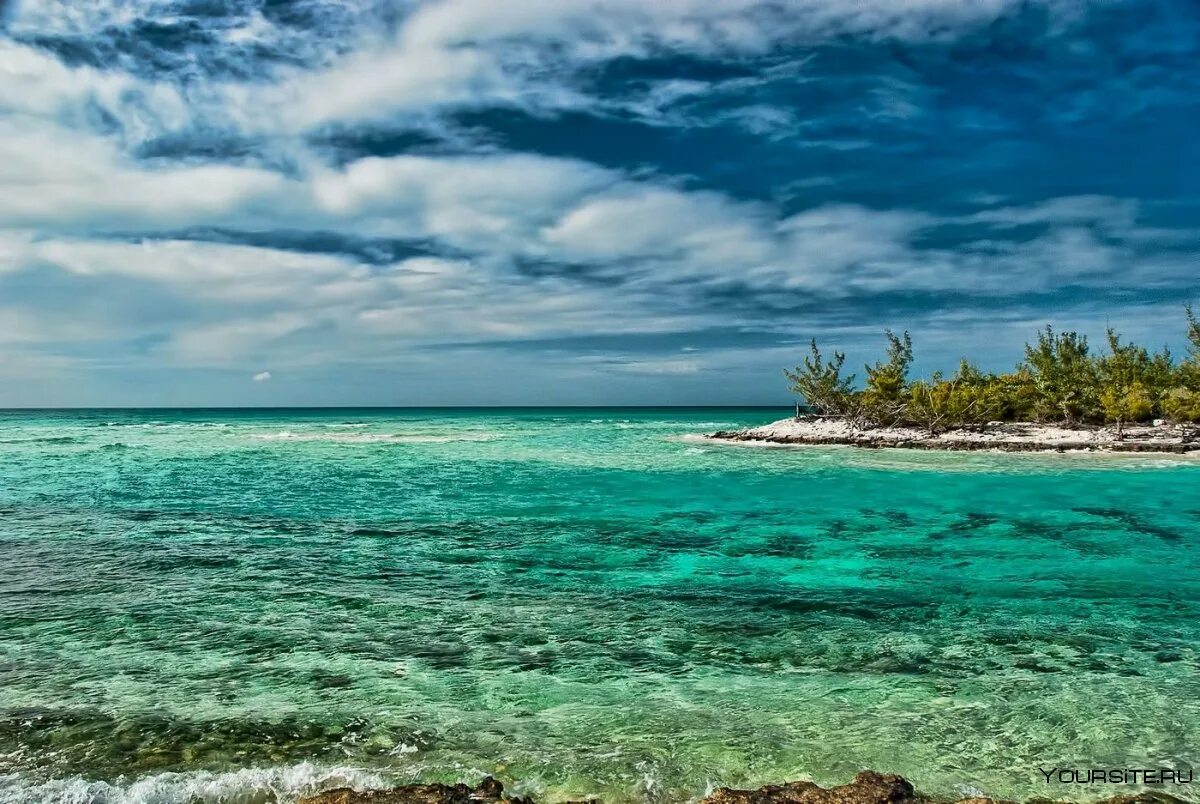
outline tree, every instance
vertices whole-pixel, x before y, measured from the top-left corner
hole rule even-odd
[[[1098,401],[1105,420],[1116,423],[1119,437],[1126,423],[1148,420],[1161,410],[1162,397],[1173,382],[1173,363],[1169,350],[1165,349],[1152,355],[1144,348],[1131,343],[1122,343],[1119,335],[1111,326],[1106,333],[1108,352],[1096,361],[1096,375],[1098,383]]]
[[[913,358],[912,338],[907,331],[899,336],[886,329],[887,346],[885,358],[867,366],[863,390],[855,390],[853,375],[843,376],[845,354],[836,351],[828,361],[813,340],[803,366],[785,373],[794,389],[820,414],[845,416],[859,426],[904,424],[923,427],[931,433],[993,421],[1058,421],[1070,424],[1113,422],[1121,435],[1126,424],[1164,415],[1181,422],[1200,422],[1200,322],[1189,305],[1186,311],[1188,347],[1186,358],[1178,363],[1166,347],[1156,352],[1123,340],[1116,330],[1108,328],[1104,352],[1092,353],[1086,337],[1073,332],[1057,333],[1049,326],[1037,334],[1036,342],[1025,345],[1025,358],[1011,373],[985,374],[964,359],[953,377],[940,374],[910,383],[909,374]]]
[[[1032,374],[1026,366],[1018,366],[1014,372],[994,377],[986,392],[993,397],[996,403],[996,413],[994,418],[1006,421],[1029,421],[1037,418],[1037,412],[1040,403],[1038,390]]]
[[[1181,387],[1177,387],[1168,392],[1163,399],[1163,413],[1174,421],[1181,422],[1200,423],[1200,392]]]
[[[903,417],[907,387],[907,375],[913,359],[911,335],[906,331],[898,338],[890,329],[884,331],[888,341],[886,361],[878,361],[873,365],[866,365],[866,383],[862,396],[863,416],[879,424],[893,424]]]
[[[1060,418],[1071,425],[1098,416],[1097,386],[1094,366],[1090,356],[1086,337],[1073,332],[1056,333],[1048,326],[1037,337],[1037,345],[1026,345],[1026,366],[1033,381],[1037,399],[1035,414],[1039,420]]]
[[[807,404],[823,415],[846,415],[853,392],[854,375],[843,377],[841,373],[845,360],[845,353],[834,351],[832,360],[825,361],[814,338],[810,345],[811,355],[804,358],[804,365],[792,371],[785,370],[785,374],[791,383],[791,389],[804,398]]]
[[[1200,324],[1195,315],[1191,305],[1187,305],[1185,309],[1188,345],[1187,356],[1179,366],[1178,377],[1180,383],[1184,388],[1194,391],[1200,391]]]
[[[981,424],[996,418],[1003,411],[1003,396],[995,392],[998,387],[994,375],[985,375],[964,359],[954,377],[946,379],[941,372],[935,372],[930,381],[918,380],[910,385],[904,415],[905,422],[924,427],[932,436],[947,428]]]
[[[1156,406],[1150,392],[1141,382],[1136,381],[1126,386],[1108,385],[1102,388],[1099,399],[1106,421],[1116,422],[1118,439],[1123,438],[1125,423],[1143,421],[1150,419]]]

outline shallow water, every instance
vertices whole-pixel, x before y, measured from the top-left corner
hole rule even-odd
[[[686,438],[690,433],[772,421],[785,410],[110,411],[0,413],[0,802],[287,801],[318,786],[497,776],[543,798],[596,795],[611,801],[683,801],[719,784],[751,785],[802,777],[841,783],[863,766],[902,773],[928,793],[1075,797],[1115,791],[1046,786],[1036,767],[1189,767],[1200,758],[1200,459],[1168,456],[1008,455],[725,446]]]

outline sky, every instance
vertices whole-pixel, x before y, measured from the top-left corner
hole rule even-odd
[[[1098,336],[1109,324],[1146,343],[1183,346],[1183,304],[1200,296],[1200,6],[1190,0],[789,0],[430,0],[0,0],[0,406],[789,404],[781,368],[797,364],[810,337],[862,364],[881,349],[883,328],[912,331],[918,372],[953,367],[964,354],[989,369],[1010,369],[1035,330],[1048,323]]]

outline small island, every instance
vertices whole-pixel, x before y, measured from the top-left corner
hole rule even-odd
[[[1086,337],[1074,332],[1057,333],[1049,326],[1037,334],[1036,342],[1025,344],[1025,357],[1011,373],[986,373],[964,358],[953,376],[937,372],[927,379],[909,380],[914,348],[909,334],[886,331],[887,357],[865,367],[865,382],[857,388],[855,375],[844,373],[845,353],[836,352],[827,360],[814,339],[802,366],[784,372],[801,400],[796,416],[759,427],[706,434],[709,439],[735,442],[956,450],[1158,452],[1179,453],[1200,452],[1200,324],[1191,307],[1185,307],[1188,353],[1179,361],[1165,348],[1157,352],[1126,341],[1110,327],[1103,352],[1092,353]]]

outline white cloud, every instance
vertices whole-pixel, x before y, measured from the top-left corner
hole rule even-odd
[[[741,263],[764,259],[769,249],[769,210],[753,204],[738,203],[712,192],[685,192],[662,186],[626,183],[609,192],[585,200],[544,231],[543,238],[561,259],[605,261],[674,257],[707,264],[716,264],[732,258]]]
[[[299,253],[256,247],[178,240],[148,241],[137,243],[101,240],[48,240],[28,244],[24,258],[35,265],[52,266],[73,274],[90,277],[122,277],[182,290],[190,297],[224,302],[249,303],[277,300],[305,303],[313,300],[327,302],[354,296],[353,283],[367,279],[367,269],[351,259],[327,255]],[[304,290],[303,299],[296,296],[299,288]]]
[[[264,382],[269,380],[273,377],[270,371],[262,371],[253,375],[252,380],[255,382]]]
[[[44,51],[0,38],[0,113],[18,118],[51,120],[75,128],[91,128],[104,116],[122,122],[122,136],[128,144],[142,141],[152,134],[181,129],[192,120],[187,103],[179,89],[169,84],[143,80],[118,70],[103,70],[88,66],[68,66]]]
[[[219,164],[158,166],[139,163],[124,154],[112,140],[55,125],[6,118],[0,120],[0,226],[59,230],[86,229],[150,231],[194,225],[245,222],[245,215],[285,216],[289,208],[289,188],[295,184],[278,173],[258,168]]]
[[[387,362],[395,353],[441,342],[660,332],[703,327],[777,324],[769,315],[719,309],[707,296],[736,285],[763,306],[829,301],[878,293],[971,291],[974,295],[1046,291],[1065,280],[1098,287],[1135,263],[1145,284],[1187,278],[1186,259],[1144,258],[1136,246],[1165,236],[1141,225],[1133,201],[1099,196],[1076,196],[943,218],[911,210],[831,203],[797,211],[690,188],[687,180],[621,170],[571,159],[489,150],[466,155],[405,155],[332,163],[307,135],[348,129],[364,119],[433,128],[449,109],[511,107],[539,114],[574,108],[633,114],[656,123],[704,124],[705,116],[672,115],[679,103],[745,89],[740,79],[652,81],[641,98],[586,97],[582,77],[612,58],[677,53],[731,57],[780,52],[780,45],[848,36],[918,41],[970,31],[1013,10],[1022,0],[803,0],[781,5],[742,0],[514,0],[500,13],[485,0],[446,0],[399,8],[396,21],[380,20],[376,2],[308,4],[332,22],[316,31],[274,24],[252,9],[216,33],[212,48],[158,54],[169,66],[139,73],[132,55],[90,66],[14,40],[11,35],[57,34],[106,47],[141,21],[182,12],[151,0],[27,1],[13,10],[0,37],[0,342],[26,348],[108,343],[113,354],[175,366],[237,367],[239,383],[292,367],[354,360]],[[267,244],[272,233],[414,241],[440,254],[366,266],[351,256],[189,240],[186,231],[215,226]],[[794,135],[805,111],[754,103],[712,113],[769,136]],[[147,158],[140,149],[164,136],[198,136],[234,141],[228,155]],[[709,364],[674,358],[623,357],[611,372],[692,375]],[[867,99],[876,115],[912,117],[916,88],[894,81]],[[939,226],[973,227],[971,238],[952,249],[918,241]],[[813,81],[804,57],[777,66],[789,81]],[[252,60],[256,49],[277,50],[289,57],[269,64]],[[218,76],[202,70],[205,57],[229,68]],[[1043,228],[1028,239],[1012,236],[1023,225]],[[863,141],[825,142],[846,149]]]
[[[204,82],[189,80],[205,71],[197,49],[168,53],[161,77],[153,80],[130,73],[128,59],[104,67],[68,66],[45,51],[0,39],[0,108],[62,121],[81,128],[95,128],[97,111],[118,125],[126,145],[198,124],[210,129],[285,136],[324,126],[398,117],[417,120],[447,109],[505,105],[536,110],[606,107],[608,100],[581,95],[577,75],[609,59],[665,53],[743,55],[763,54],[786,42],[805,43],[847,36],[914,40],[951,37],[989,23],[1021,6],[1020,0],[856,0],[803,0],[781,5],[752,0],[665,0],[651,4],[635,0],[513,0],[501,15],[486,0],[446,0],[416,4],[383,14],[372,2],[337,3],[310,3],[307,11],[329,28],[297,32],[292,26],[270,24],[259,11],[230,9],[216,42],[204,47],[210,59],[256,77],[252,80],[224,76]],[[22,2],[10,14],[8,30],[22,35],[59,35],[108,42],[117,30],[134,37],[140,21],[186,26],[177,9],[159,3],[101,0],[87,3]],[[704,92],[704,82],[665,82],[648,101],[653,108],[668,102],[671,95]],[[293,67],[256,63],[255,49],[284,54]],[[747,124],[779,127],[788,121],[748,110]],[[1043,5],[1062,18],[1070,12],[1070,0],[1043,0]]]

